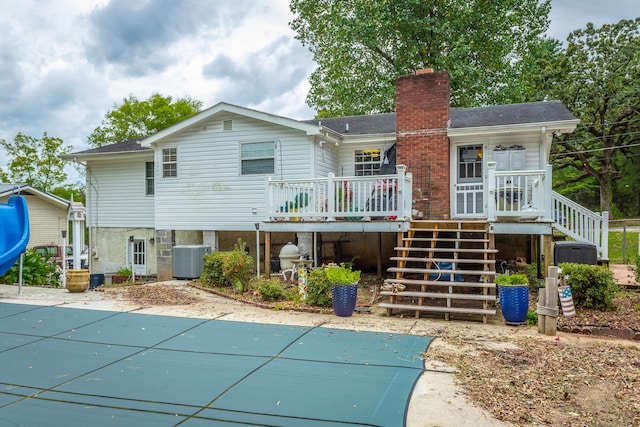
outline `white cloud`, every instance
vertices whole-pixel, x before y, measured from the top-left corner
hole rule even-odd
[[[308,78],[314,68],[311,54],[296,40],[288,24],[292,17],[289,10],[289,0],[126,0],[0,0],[0,26],[3,30],[0,40],[0,138],[10,140],[19,132],[38,137],[44,133],[61,138],[76,150],[86,148],[85,139],[101,122],[106,112],[131,94],[143,100],[155,92],[174,97],[188,96],[202,101],[206,107],[225,101],[289,117],[302,119],[311,118],[315,113],[304,104],[309,87]],[[598,1],[592,0],[552,0],[550,35],[563,41],[570,31],[592,21],[597,24],[617,22],[621,18],[640,15],[640,4],[635,0]],[[0,166],[5,164],[4,153],[0,153]]]
[[[637,0],[615,0],[611,1],[593,0],[551,0],[552,9],[550,15],[551,20],[548,32],[549,36],[565,42],[568,34],[574,30],[584,28],[589,21],[598,27],[604,24],[612,24],[624,19],[634,19],[640,16],[640,2]]]

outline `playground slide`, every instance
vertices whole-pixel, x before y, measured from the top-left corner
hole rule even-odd
[[[4,274],[16,261],[25,250],[29,239],[29,222],[27,204],[24,197],[18,195],[9,197],[7,204],[0,204],[0,275]]]

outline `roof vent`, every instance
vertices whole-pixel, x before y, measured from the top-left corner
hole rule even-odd
[[[232,124],[232,120],[230,119],[228,120],[224,120],[223,123],[223,131],[227,132],[228,131],[232,131],[233,129]]]

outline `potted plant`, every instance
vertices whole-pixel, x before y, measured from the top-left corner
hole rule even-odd
[[[130,268],[128,267],[123,267],[118,270],[111,278],[112,284],[123,284],[128,282],[131,281],[132,277],[132,272]]]
[[[497,275],[495,282],[498,287],[499,295],[499,304],[506,324],[518,325],[525,324],[529,306],[529,283],[526,274],[513,274],[507,275]]]
[[[350,264],[341,263],[343,264],[330,264],[325,267],[325,273],[328,280],[331,284],[332,296],[332,303],[335,314],[339,316],[346,317],[351,316],[355,308],[357,296],[357,289],[361,274],[360,270],[353,270]]]

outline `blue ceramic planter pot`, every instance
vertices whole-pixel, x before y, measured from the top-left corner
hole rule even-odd
[[[357,291],[358,283],[348,285],[332,285],[332,303],[335,314],[342,317],[348,317],[352,315],[355,308],[357,297]]]
[[[526,323],[529,306],[529,289],[528,285],[512,285],[510,286],[499,286],[499,292],[500,306],[506,324],[512,324],[517,325]]]

